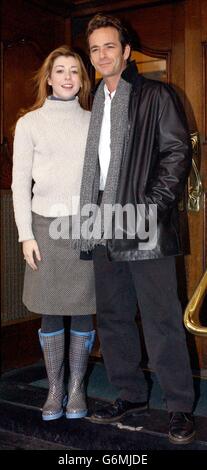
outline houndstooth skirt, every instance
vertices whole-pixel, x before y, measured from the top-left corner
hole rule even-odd
[[[71,217],[61,217],[62,222],[70,220],[69,240],[67,233],[63,233],[68,231],[68,223],[61,224],[61,238],[57,239],[50,238],[49,229],[50,225],[55,219],[38,215],[33,212],[33,233],[38,244],[42,260],[38,263],[38,270],[34,271],[26,264],[23,293],[23,302],[29,311],[42,314],[61,315],[88,315],[96,313],[93,262],[90,260],[80,260],[80,253],[78,249],[74,249],[71,245]]]

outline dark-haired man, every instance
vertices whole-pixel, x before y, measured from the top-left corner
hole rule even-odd
[[[93,248],[97,303],[97,322],[102,352],[109,379],[120,390],[119,397],[114,403],[96,411],[92,418],[96,423],[111,423],[132,412],[141,412],[147,408],[147,388],[140,366],[140,341],[135,320],[137,301],[139,307],[150,365],[155,372],[164,394],[170,418],[169,437],[172,443],[189,443],[195,434],[192,412],[194,397],[191,371],[182,322],[181,306],[178,298],[175,265],[175,256],[181,254],[178,230],[177,202],[183,190],[191,165],[191,147],[184,113],[173,89],[164,83],[147,79],[139,75],[134,62],[129,62],[131,48],[128,33],[119,20],[110,16],[97,15],[89,22],[87,33],[91,62],[103,78],[98,87],[95,95],[86,151],[81,192],[81,209],[87,204],[99,203],[101,216],[107,206],[141,208],[136,214],[136,227],[143,229],[134,232],[134,236],[128,236],[123,216],[122,237],[118,236],[113,219],[111,236],[107,237],[102,223],[101,239],[82,240],[82,250]],[[145,239],[145,234],[152,224],[151,240]],[[145,216],[144,230],[141,222]]]

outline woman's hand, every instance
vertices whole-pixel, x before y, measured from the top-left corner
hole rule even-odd
[[[22,246],[23,250],[24,258],[28,264],[33,270],[37,270],[38,268],[35,262],[35,258],[39,261],[41,261],[40,251],[39,250],[37,242],[34,240],[27,240],[22,242]]]

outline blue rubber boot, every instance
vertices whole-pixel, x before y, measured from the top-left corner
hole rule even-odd
[[[69,384],[68,389],[68,403],[66,409],[66,418],[71,419],[84,418],[87,414],[87,407],[86,400],[84,383],[84,379],[87,368],[89,355],[92,349],[94,343],[95,335],[95,330],[87,332],[83,332],[72,330],[70,332],[70,347],[69,354],[70,376]]]
[[[64,329],[55,332],[49,333],[42,333],[40,328],[39,332],[39,338],[44,357],[45,365],[47,373],[49,388],[47,399],[42,409],[42,419],[45,421],[54,420],[60,418],[64,413],[63,409],[64,401],[66,402],[64,384]]]

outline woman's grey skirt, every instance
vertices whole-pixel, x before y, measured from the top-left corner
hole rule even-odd
[[[26,264],[23,294],[23,302],[30,311],[35,313],[55,315],[87,315],[96,313],[93,263],[91,260],[80,260],[80,254],[79,250],[72,247],[71,238],[72,229],[71,224],[72,217],[61,217],[61,238],[53,239],[50,235],[51,223],[55,223],[57,219],[41,216],[33,213],[33,232],[39,248],[42,260],[40,262],[36,261],[38,267],[38,271],[33,271],[28,264]]]

